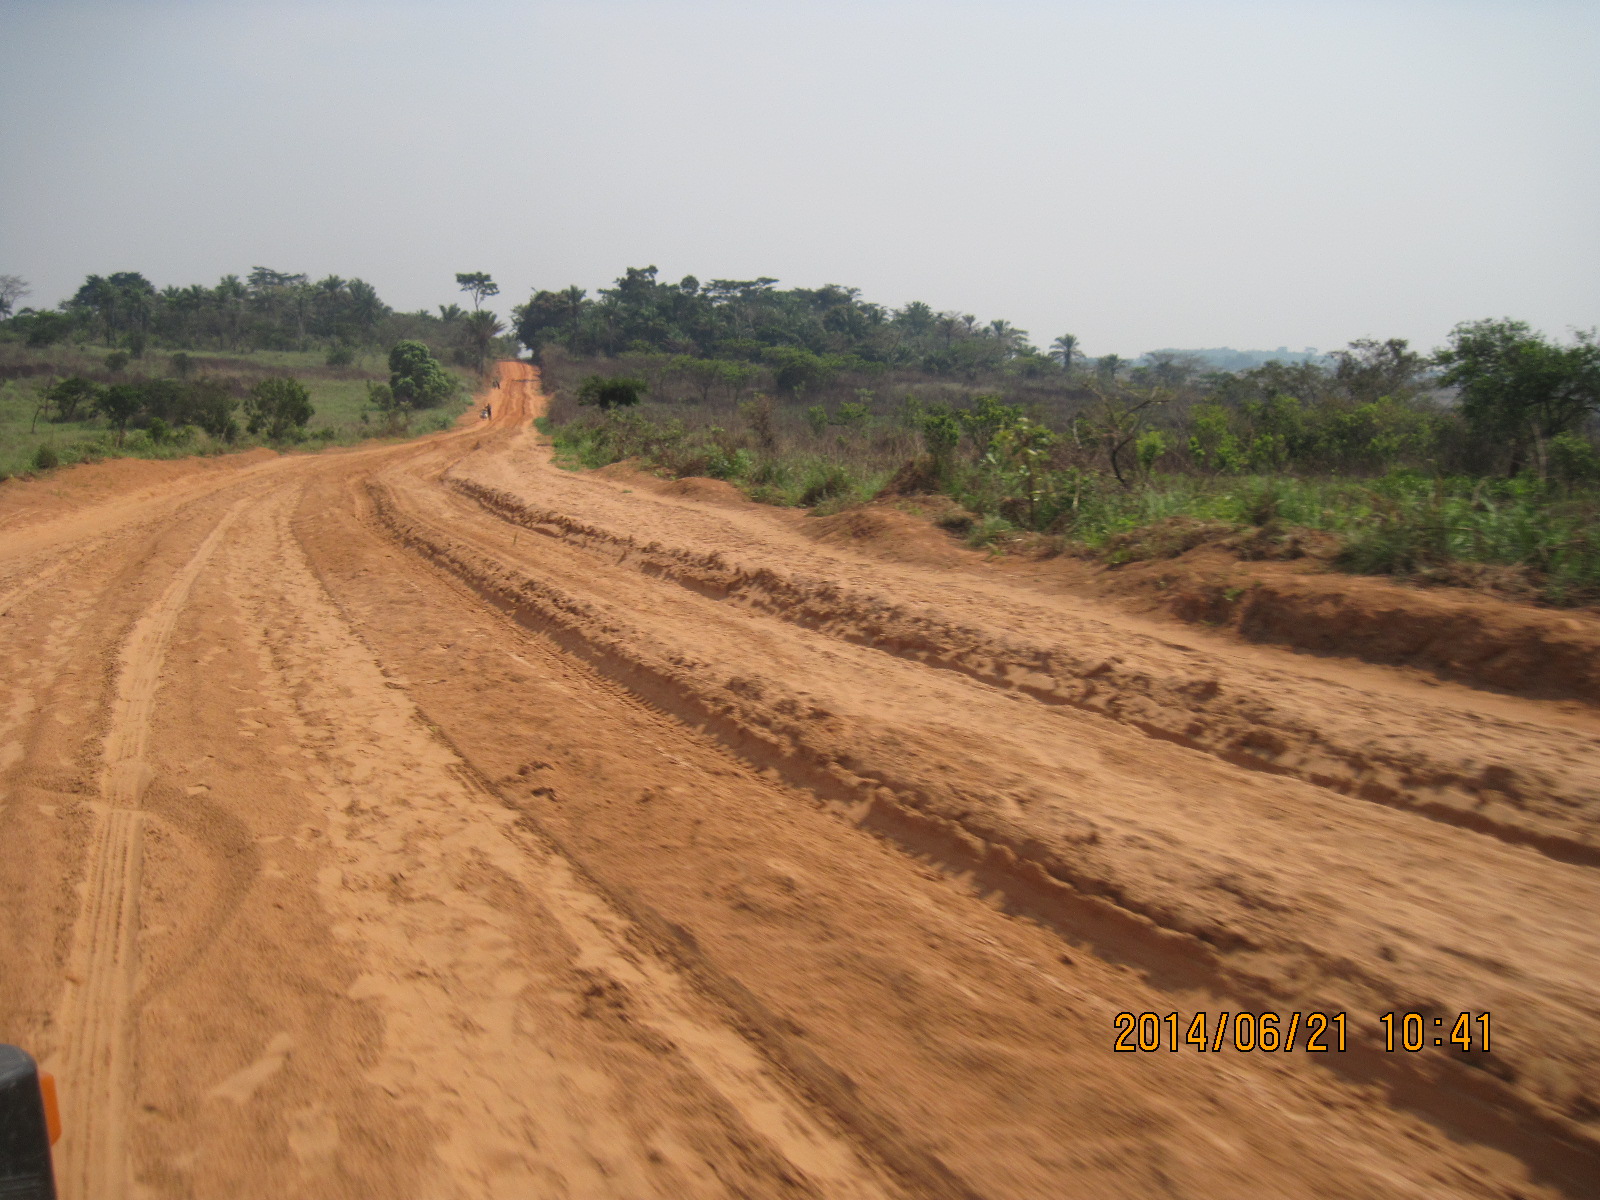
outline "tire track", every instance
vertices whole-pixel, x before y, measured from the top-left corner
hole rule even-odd
[[[440,828],[455,826],[439,845],[450,860],[474,856],[506,874],[531,896],[576,951],[571,968],[597,1007],[618,1006],[633,1037],[652,1041],[722,1105],[739,1139],[759,1142],[782,1167],[783,1191],[850,1200],[883,1200],[905,1194],[890,1181],[906,1174],[899,1163],[880,1164],[875,1153],[814,1108],[743,1027],[738,1015],[719,1012],[703,998],[695,977],[656,949],[627,908],[615,902],[545,833],[518,821],[495,790],[392,681],[384,685],[378,660],[290,530],[283,531],[273,558],[282,566],[278,584],[304,619],[324,607],[333,621],[308,620],[307,643],[274,652],[276,670],[296,682],[294,703],[309,722],[330,719],[323,699],[336,676],[345,690],[344,719],[354,722],[338,744],[380,747],[387,771],[405,762],[408,788],[432,792],[433,800],[414,799],[400,812],[366,811],[334,839],[347,851],[344,871],[356,878],[381,840],[375,829],[392,830],[401,844],[439,838]],[[521,1067],[478,1061],[461,1045],[455,1046],[453,1071],[479,1081],[488,1079],[509,1098],[522,1095]],[[462,946],[475,940],[472,900],[458,888],[451,896],[451,938]],[[424,1097],[420,1106],[435,1109],[452,1148],[483,1134],[463,1132],[459,1119]],[[956,1199],[971,1194],[953,1181],[916,1179],[915,1195]],[[515,978],[523,968],[484,941],[479,959]],[[368,895],[347,884],[336,897],[354,916]],[[435,1076],[439,1065],[421,1055],[405,1069],[423,1078]],[[474,982],[465,977],[452,981],[457,1001],[466,1004]],[[407,870],[407,886],[425,895],[428,885],[420,870]],[[364,786],[394,796],[403,794],[376,775]],[[483,911],[484,931],[504,923],[503,915]],[[419,1055],[420,1037],[407,1052],[395,1038],[392,1053]],[[368,968],[391,978],[402,972]]]
[[[1557,861],[1600,868],[1600,848],[1583,831],[1568,833],[1555,824],[1567,818],[1571,791],[1592,793],[1592,785],[1526,765],[1488,764],[1474,773],[1431,757],[1426,746],[1399,749],[1351,740],[1346,733],[1277,711],[1268,696],[1228,693],[1204,672],[1164,679],[1122,659],[1061,644],[1023,642],[952,622],[934,609],[916,608],[817,579],[737,566],[719,555],[666,547],[600,528],[558,511],[531,506],[508,492],[447,473],[443,486],[500,520],[714,600],[734,603],[824,636],[959,675],[1044,705],[1071,708],[1116,720],[1143,735],[1205,753],[1237,767],[1302,780],[1312,785],[1537,851]],[[1514,819],[1501,819],[1481,808],[1486,799],[1503,793],[1517,801]]]
[[[459,529],[446,532],[406,506],[400,491],[375,480],[367,485],[377,523],[392,537],[456,577],[487,601],[642,697],[692,725],[700,725],[753,765],[775,769],[794,784],[857,814],[857,820],[918,856],[1005,898],[1009,907],[1094,948],[1102,957],[1134,963],[1167,989],[1208,993],[1222,1008],[1273,1009],[1281,1001],[1252,977],[1230,967],[1217,949],[1114,890],[1059,859],[1040,861],[1034,847],[1014,844],[930,811],[917,785],[852,757],[848,763],[826,746],[812,746],[799,723],[763,719],[770,714],[739,708],[691,677],[677,660],[647,658],[617,623],[545,578],[536,579],[501,561]],[[1494,1147],[1527,1163],[1575,1195],[1589,1195],[1600,1179],[1600,1144],[1586,1131],[1479,1068],[1457,1060],[1400,1061],[1358,1038],[1349,1054],[1320,1064],[1353,1081],[1387,1088],[1395,1106],[1417,1112],[1456,1136]]]
[[[32,573],[28,579],[0,596],[0,617],[7,616],[14,605],[63,572],[67,567],[76,565],[79,560],[78,555],[71,558],[62,558],[55,563]]]
[[[151,776],[145,753],[166,651],[179,615],[199,575],[248,500],[240,500],[224,514],[153,606],[135,623],[123,650],[100,784],[99,825],[91,843],[84,905],[77,923],[60,1023],[63,1126],[70,1134],[63,1140],[58,1169],[61,1192],[69,1200],[119,1200],[128,1193],[128,1126],[135,1080],[131,1031],[132,1006],[138,969],[139,898],[145,818],[137,806]]]

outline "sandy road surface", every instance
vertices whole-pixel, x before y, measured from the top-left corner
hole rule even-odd
[[[1588,711],[1208,639],[938,564],[877,561],[809,539],[803,518],[553,468],[527,421],[540,403],[531,367],[505,364],[492,422],[403,446],[210,466],[0,510],[0,1037],[37,1050],[60,1075],[68,1131],[58,1150],[64,1197],[1259,1197],[1589,1196],[1600,1194],[1598,718]],[[1114,1053],[1116,1013],[1270,1012],[1347,1012],[1345,1052],[1213,1050]],[[1491,1051],[1384,1052],[1379,1013],[1492,1014]]]

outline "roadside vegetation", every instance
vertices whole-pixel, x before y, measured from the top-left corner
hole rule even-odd
[[[653,269],[632,270],[592,301],[578,289],[539,293],[513,311],[519,338],[539,356],[554,404],[547,425],[564,463],[591,468],[630,458],[667,475],[724,478],[759,500],[828,512],[876,498],[929,498],[940,523],[980,547],[1092,554],[1114,563],[1172,555],[1214,541],[1249,559],[1315,555],[1343,570],[1498,588],[1560,604],[1600,603],[1600,463],[1594,422],[1600,403],[1600,349],[1591,333],[1558,342],[1509,319],[1463,323],[1442,350],[1423,356],[1401,340],[1360,341],[1330,355],[1222,373],[1172,351],[1129,361],[1085,357],[1070,334],[1040,353],[1015,327],[911,304],[893,312],[861,301],[853,288],[776,290],[773,280],[656,283]]]
[[[89,277],[73,296],[55,309],[37,310],[21,305],[30,288],[17,276],[0,276],[0,479],[115,455],[166,458],[268,445],[284,449],[352,443],[372,436],[407,436],[444,428],[458,415],[490,359],[510,352],[500,319],[479,305],[499,290],[486,273],[458,274],[457,285],[473,299],[471,312],[451,303],[434,312],[397,313],[361,280],[309,278],[258,267],[245,279],[229,275],[216,286],[157,289],[135,271]]]

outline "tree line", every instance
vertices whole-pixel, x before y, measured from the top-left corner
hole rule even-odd
[[[862,299],[858,288],[828,284],[818,288],[779,289],[775,278],[701,281],[691,274],[676,282],[659,281],[657,267],[631,268],[595,298],[575,285],[559,291],[540,291],[511,311],[516,337],[538,357],[546,346],[559,346],[574,357],[613,356],[630,352],[662,353],[745,363],[775,363],[798,379],[816,359],[832,359],[840,369],[863,363],[916,367],[934,374],[955,376],[1005,367],[1017,373],[1049,370],[1053,359],[1029,344],[1027,333],[1000,319],[981,324],[974,315],[940,311],[918,301],[895,310]],[[1056,362],[1070,364],[1077,352],[1075,339],[1069,337],[1052,349]]]
[[[1138,454],[1209,473],[1300,471],[1371,474],[1402,464],[1462,473],[1545,474],[1583,459],[1600,399],[1600,347],[1591,331],[1560,343],[1511,318],[1459,324],[1445,347],[1429,355],[1413,350],[1404,339],[1362,339],[1319,360],[1275,361],[1242,371],[1216,371],[1180,352],[1160,351],[1131,362],[1113,354],[1088,357],[1073,334],[1059,334],[1043,352],[1010,322],[936,310],[918,301],[893,309],[864,300],[856,287],[779,288],[775,279],[662,282],[654,266],[630,269],[594,298],[580,287],[538,292],[511,311],[516,335],[559,381],[581,363],[590,378],[572,381],[573,395],[606,409],[645,397],[737,406],[761,392],[835,412],[848,405],[910,394],[963,410],[981,396],[1021,407],[1071,441],[1104,443],[1106,467],[1120,479]]]
[[[494,313],[481,309],[481,301],[499,290],[486,272],[458,273],[457,284],[474,299],[470,312],[456,304],[441,305],[437,311],[398,312],[382,300],[370,282],[332,275],[313,281],[308,275],[256,266],[244,277],[227,274],[217,284],[157,287],[139,271],[91,275],[54,310],[16,306],[30,291],[26,281],[15,275],[0,276],[0,317],[6,330],[37,349],[71,341],[94,341],[142,358],[147,348],[241,352],[257,350],[327,350],[331,364],[349,363],[357,349],[391,346],[402,340],[422,341],[460,365],[483,366],[506,326]]]

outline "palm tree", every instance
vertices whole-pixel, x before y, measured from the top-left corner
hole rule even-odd
[[[1070,372],[1073,362],[1079,355],[1079,342],[1075,335],[1068,333],[1060,336],[1053,341],[1050,350],[1050,356],[1060,362],[1064,372]]]
[[[481,374],[485,368],[490,344],[494,338],[505,332],[506,327],[492,311],[479,309],[464,315],[461,319],[469,343],[476,352],[477,368]]]
[[[114,343],[117,309],[118,289],[107,279],[99,275],[90,275],[74,295],[70,303],[75,307],[88,309],[96,313],[103,325],[106,344]]]
[[[920,335],[929,331],[935,325],[935,313],[928,304],[920,301],[912,301],[894,314],[895,321],[903,325],[914,335]]]
[[[1007,357],[1019,351],[1026,342],[1027,334],[1004,319],[997,319],[990,322],[984,334],[994,340],[999,346]]]
[[[568,351],[576,355],[581,318],[587,305],[585,289],[572,285],[557,294],[561,302],[568,327]]]
[[[245,301],[247,297],[245,285],[235,273],[223,277],[212,292],[212,300],[222,317],[226,334],[226,343],[229,349],[238,350],[240,345]]]
[[[388,309],[378,296],[374,287],[361,279],[351,279],[346,286],[349,302],[350,314],[360,329],[370,338],[375,331],[379,321],[388,314]]]

